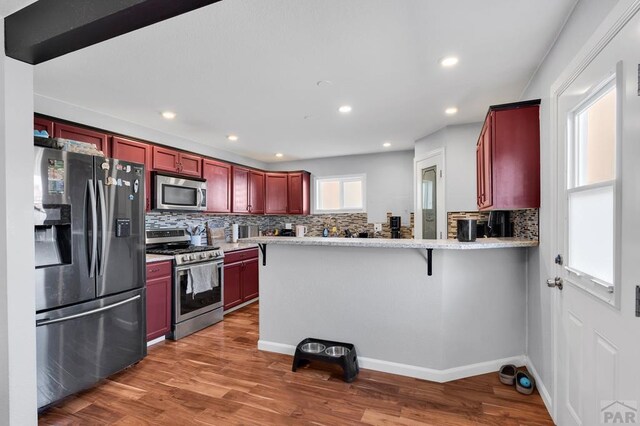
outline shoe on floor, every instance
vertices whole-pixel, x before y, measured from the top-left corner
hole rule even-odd
[[[525,371],[517,371],[515,379],[516,390],[521,393],[527,395],[532,394],[535,387],[535,380]]]
[[[501,382],[506,385],[513,385],[514,383],[517,370],[515,365],[511,364],[507,364],[502,366],[499,371],[499,378]]]

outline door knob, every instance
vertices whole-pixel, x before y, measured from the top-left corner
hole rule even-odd
[[[548,279],[547,282],[547,286],[551,288],[556,287],[560,290],[564,289],[563,288],[563,282],[562,278],[558,277],[554,277],[556,278]]]

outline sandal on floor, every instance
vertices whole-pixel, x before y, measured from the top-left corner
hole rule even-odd
[[[514,383],[517,370],[515,365],[511,364],[507,364],[502,366],[499,371],[499,378],[501,382],[506,385],[513,385]]]
[[[517,371],[515,379],[516,390],[521,393],[527,395],[532,394],[535,387],[535,380],[527,372],[523,371]]]

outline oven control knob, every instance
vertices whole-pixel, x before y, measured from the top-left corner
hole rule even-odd
[[[200,253],[200,259],[206,259],[207,255],[206,257],[206,253],[202,253],[201,255]]]
[[[196,260],[196,256],[194,255],[190,255],[189,258],[191,260]]]
[[[185,255],[186,256],[182,256],[181,260],[184,262],[188,261],[189,259],[189,257]]]

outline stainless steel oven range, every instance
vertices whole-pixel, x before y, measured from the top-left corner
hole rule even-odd
[[[147,253],[168,255],[173,256],[172,330],[168,337],[173,340],[177,340],[218,322],[223,319],[224,252],[218,247],[190,245],[190,238],[184,229],[146,230]]]

